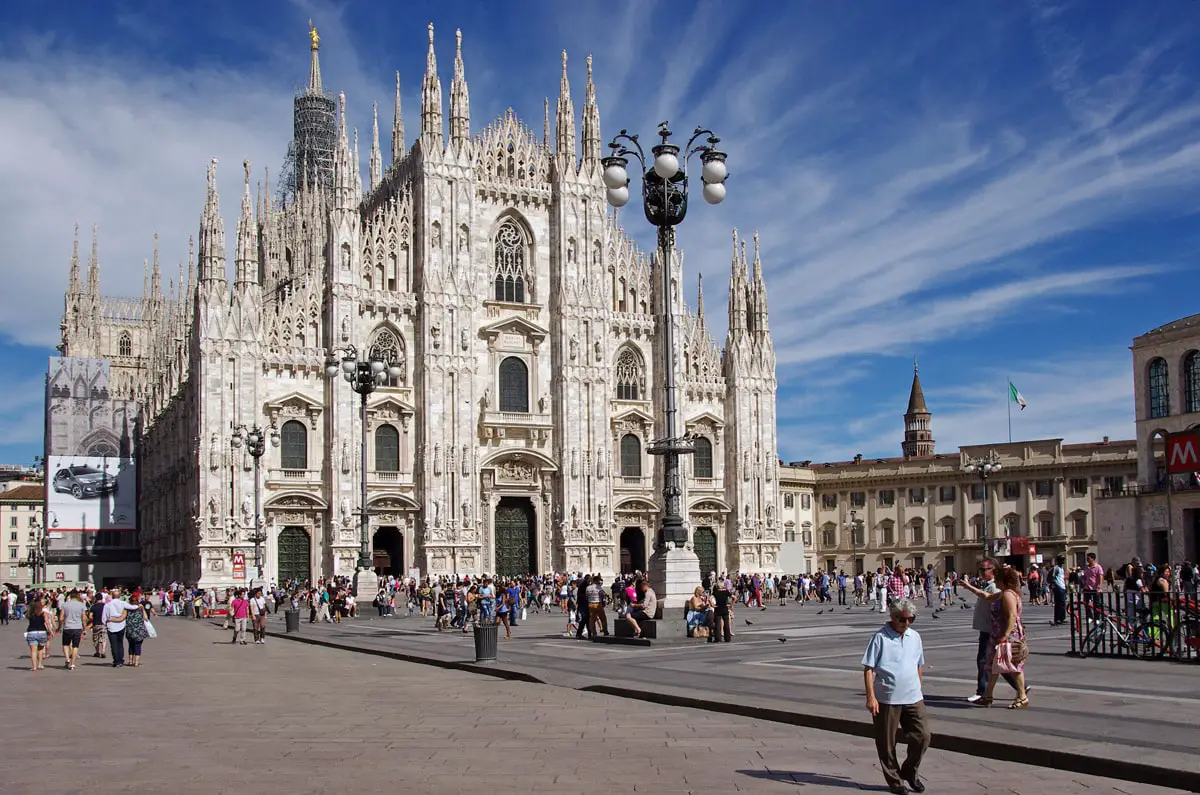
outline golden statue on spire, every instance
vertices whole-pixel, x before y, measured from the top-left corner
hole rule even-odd
[[[311,50],[316,51],[319,49],[319,44],[320,38],[317,29],[313,24],[311,19],[309,20],[310,30]]]

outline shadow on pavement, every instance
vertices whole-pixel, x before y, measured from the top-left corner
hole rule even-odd
[[[926,703],[940,708],[959,709],[966,709],[971,710],[977,708],[972,704],[964,699],[966,698],[956,696],[952,697],[932,695],[925,694],[924,699]]]
[[[799,771],[778,770],[774,771],[750,770],[738,770],[737,772],[752,778],[796,784],[798,786],[815,785],[864,791],[888,791],[887,787],[883,785],[865,785],[847,777],[835,776]]]

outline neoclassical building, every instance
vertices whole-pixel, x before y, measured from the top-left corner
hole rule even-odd
[[[295,136],[276,198],[267,183],[254,195],[248,163],[235,234],[232,282],[227,275],[225,229],[212,161],[194,255],[164,295],[157,246],[141,301],[101,297],[96,238],[84,288],[78,256],[73,257],[62,333],[64,355],[110,358],[116,391],[143,404],[145,427],[140,450],[143,579],[234,585],[234,554],[253,560],[255,468],[245,449],[231,444],[235,428],[259,424],[272,440],[260,464],[266,574],[271,579],[353,573],[358,547],[359,482],[365,467],[374,562],[381,573],[517,573],[561,569],[607,571],[645,569],[660,516],[659,460],[646,449],[664,430],[661,367],[675,367],[684,429],[695,439],[695,454],[685,458],[684,500],[691,541],[705,569],[775,570],[784,533],[777,512],[775,363],[757,235],[750,247],[734,233],[727,334],[721,350],[706,328],[702,287],[694,310],[684,300],[682,256],[665,263],[640,251],[608,212],[600,174],[601,131],[589,57],[582,115],[575,116],[565,53],[552,135],[549,102],[540,138],[511,111],[474,133],[459,35],[447,114],[430,29],[419,134],[406,140],[398,87],[387,169],[375,120],[365,183],[360,174],[357,134],[346,129],[344,96],[335,101],[323,88],[314,30],[309,84],[296,98]],[[325,377],[325,361],[349,345],[399,364],[401,373],[369,397],[363,429],[357,396],[342,380]],[[676,322],[679,357],[664,363],[658,344],[664,306]],[[660,288],[663,267],[670,269],[669,295]],[[368,439],[366,461],[357,452],[364,429]]]

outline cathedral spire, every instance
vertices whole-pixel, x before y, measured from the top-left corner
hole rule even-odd
[[[92,230],[92,240],[91,253],[89,261],[87,279],[87,293],[94,298],[99,298],[99,276],[100,266],[98,254],[98,225],[94,223]]]
[[[369,164],[370,190],[373,192],[382,180],[382,156],[380,146],[377,103],[373,103],[373,114],[372,145]]]
[[[763,335],[767,333],[769,328],[768,319],[767,294],[760,255],[759,236],[756,230],[753,237],[754,250],[753,259],[753,282],[751,288],[751,292],[754,316],[754,329],[758,334]]]
[[[73,295],[79,295],[83,293],[79,257],[79,226],[77,221],[74,225],[74,235],[73,250],[70,262],[69,283],[68,294]]]
[[[697,314],[698,319],[703,323],[704,317],[704,304],[703,281],[703,274],[698,272]]]
[[[434,26],[429,22],[428,29],[429,42],[426,68],[422,89],[422,128],[421,132],[423,147],[427,152],[433,150],[441,151],[443,147],[442,90],[437,71],[437,65],[434,47]]]
[[[394,167],[405,155],[405,137],[401,105],[400,78],[399,70],[395,74],[395,100],[391,147],[391,163]]]
[[[465,145],[469,139],[470,114],[469,107],[469,94],[465,74],[465,69],[462,57],[462,35],[461,30],[456,30],[456,51],[451,90],[450,124],[451,140],[456,149]]]
[[[310,63],[310,73],[308,87],[308,93],[318,95],[323,93],[322,89],[321,76],[318,52],[319,48],[319,36],[316,28],[310,18],[309,23],[310,29],[309,33],[311,54]]]
[[[914,359],[913,377],[907,409],[905,415],[905,433],[902,447],[904,458],[925,457],[934,455],[935,445],[931,430],[931,414],[926,404],[919,376],[919,367]]]
[[[739,240],[736,227],[732,232],[733,244],[733,249],[729,287],[729,305],[728,338],[733,339],[746,329],[746,312],[744,282],[741,273],[741,261],[739,257]]]
[[[549,150],[550,144],[550,124],[549,101],[547,96],[544,100],[544,117],[543,140],[543,147]]]
[[[155,230],[154,238],[152,266],[151,277],[150,292],[151,297],[157,299],[162,297],[161,282],[161,273],[159,249],[159,233]]]
[[[257,251],[256,230],[251,205],[250,182],[250,160],[244,160],[244,188],[241,207],[241,214],[237,226],[235,270],[235,284],[242,285],[255,283],[257,279]]]
[[[148,259],[144,258],[143,263],[144,274],[143,285],[143,302],[147,301],[149,297],[149,278],[150,268]]]
[[[199,283],[225,283],[225,240],[223,219],[220,212],[219,195],[216,181],[217,159],[213,157],[208,168],[207,178],[206,201],[202,216],[199,235]]]
[[[337,139],[334,156],[334,188],[335,206],[342,209],[349,208],[353,202],[355,170],[346,123],[346,105],[344,93],[339,93],[339,99]]]
[[[576,139],[574,110],[570,95],[570,89],[567,70],[567,51],[562,50],[562,69],[556,119],[556,154],[573,167],[576,156]]]
[[[584,162],[591,164],[598,164],[601,156],[601,142],[600,123],[592,70],[592,56],[588,55],[586,59],[587,69],[587,80],[582,124],[583,156]]]

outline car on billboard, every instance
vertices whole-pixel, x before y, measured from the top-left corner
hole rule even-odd
[[[86,499],[100,496],[104,494],[117,493],[117,479],[109,475],[106,471],[83,465],[73,465],[58,470],[53,478],[52,485],[55,492],[62,493],[70,493],[75,499]]]

